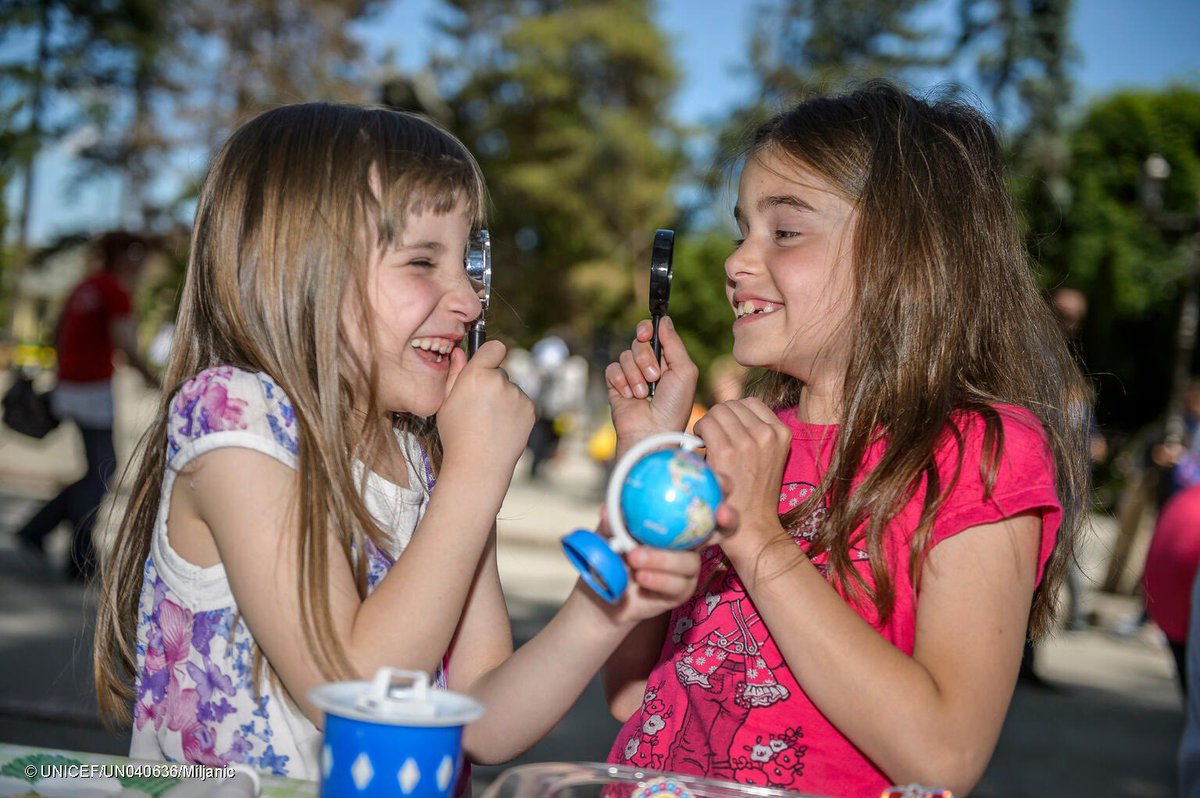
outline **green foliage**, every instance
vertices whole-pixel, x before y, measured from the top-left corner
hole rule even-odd
[[[944,66],[952,55],[938,30],[918,24],[917,13],[930,4],[927,0],[773,0],[760,3],[760,11],[750,47],[752,68],[762,86],[764,96],[775,102],[785,101],[799,94],[840,87],[850,82],[882,77],[899,78],[914,69]]]
[[[668,224],[675,213],[668,189],[682,159],[667,106],[677,81],[665,38],[653,23],[647,0],[513,2],[504,0],[455,0],[443,27],[455,46],[434,65],[454,116],[452,124],[481,162],[492,194],[496,292],[501,296],[492,322],[506,335],[526,341],[555,326],[568,324],[581,334],[633,321],[644,302],[646,266],[654,230]]]
[[[1188,263],[1187,240],[1160,231],[1139,202],[1139,180],[1145,159],[1154,152],[1164,156],[1172,168],[1164,196],[1164,214],[1194,214],[1200,194],[1200,90],[1180,86],[1161,92],[1122,92],[1093,104],[1071,135],[1071,162],[1069,181],[1072,199],[1065,262],[1053,264],[1052,277],[1066,277],[1103,301],[1111,303],[1117,317],[1136,317],[1175,298]]]
[[[702,231],[684,235],[677,240],[674,258],[670,312],[694,362],[705,374],[714,359],[731,351],[733,314],[725,293],[724,261],[734,249],[730,235],[714,231]]]
[[[1081,357],[1098,384],[1098,417],[1107,428],[1134,430],[1161,415],[1169,393],[1182,292],[1190,261],[1188,227],[1194,223],[1200,197],[1200,89],[1179,86],[1159,91],[1125,91],[1095,100],[1075,123],[1065,128],[1062,140],[1065,153],[1058,198],[1051,202],[1048,184],[1052,174],[1020,150],[1014,161],[1020,171],[1016,187],[1028,220],[1031,251],[1045,289],[1064,284],[1084,291],[1090,302],[1081,337]],[[1153,152],[1163,155],[1171,166],[1162,213],[1154,219],[1142,203],[1138,189],[1144,162]]]

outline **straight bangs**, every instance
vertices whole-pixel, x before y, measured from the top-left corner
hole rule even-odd
[[[362,204],[378,232],[377,246],[387,249],[398,245],[408,217],[425,213],[446,214],[462,203],[474,229],[484,226],[486,218],[487,196],[483,175],[475,159],[460,141],[451,134],[424,118],[389,111],[372,119],[362,130],[374,155],[370,168],[371,180],[363,184]]]

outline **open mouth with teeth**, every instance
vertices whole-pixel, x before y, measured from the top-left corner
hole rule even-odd
[[[455,342],[444,338],[430,337],[414,338],[410,345],[422,357],[435,363],[441,363],[449,358],[450,354],[456,346]]]
[[[737,319],[752,315],[763,314],[769,314],[781,308],[781,305],[761,300],[747,300],[737,304],[735,308],[735,314]]]

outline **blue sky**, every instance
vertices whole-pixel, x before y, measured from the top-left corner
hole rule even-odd
[[[1151,87],[1182,80],[1200,84],[1200,0],[1076,0],[1072,31],[1078,55],[1073,71],[1079,101],[1123,87]],[[698,123],[720,117],[727,108],[743,100],[751,85],[746,75],[746,45],[752,25],[753,1],[743,0],[659,0],[657,19],[672,43],[682,80],[674,104],[674,112],[683,122]],[[60,146],[39,160],[39,183],[33,211],[32,240],[41,243],[59,234],[81,230],[100,230],[116,224],[122,186],[115,180],[100,181],[81,188],[70,188],[71,165],[68,153]],[[431,41],[429,21],[438,4],[435,0],[400,0],[364,29],[364,40],[376,54],[393,47],[399,67],[410,69],[424,64]]]

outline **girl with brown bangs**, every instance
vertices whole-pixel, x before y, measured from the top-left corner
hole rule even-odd
[[[805,101],[760,126],[746,148],[734,217],[742,236],[724,265],[737,362],[764,373],[748,397],[720,404],[696,425],[713,468],[729,482],[726,500],[740,515],[738,531],[702,553],[701,585],[692,601],[639,627],[607,664],[605,682],[613,715],[625,722],[609,761],[826,795],[878,796],[888,784],[916,782],[969,793],[988,765],[1013,693],[1027,626],[1037,635],[1048,629],[1087,503],[1090,394],[1037,287],[1020,237],[995,131],[977,111],[953,101],[924,102],[884,83],[847,94]],[[682,429],[695,386],[695,371],[673,327],[663,322],[664,364],[656,364],[648,346],[650,323],[642,322],[632,348],[608,368],[609,394],[621,448],[662,429]],[[646,400],[649,381],[659,382],[654,400]]]
[[[558,721],[631,627],[682,603],[695,589],[699,556],[655,554],[640,568],[631,598],[615,609],[577,589],[544,632],[515,655],[496,564],[495,519],[534,420],[532,403],[499,369],[506,347],[489,340],[469,362],[458,344],[482,307],[463,269],[469,233],[483,222],[486,193],[476,162],[457,139],[420,117],[379,109],[312,103],[265,112],[236,131],[215,159],[200,195],[179,318],[158,419],[145,438],[130,503],[106,563],[96,636],[96,680],[101,707],[110,719],[133,720],[131,756],[212,765],[244,763],[274,775],[317,778],[321,715],[308,699],[309,689],[326,681],[372,677],[381,665],[434,672],[437,684],[480,698],[489,711],[465,731],[464,746],[474,761],[499,762],[523,752]]]

